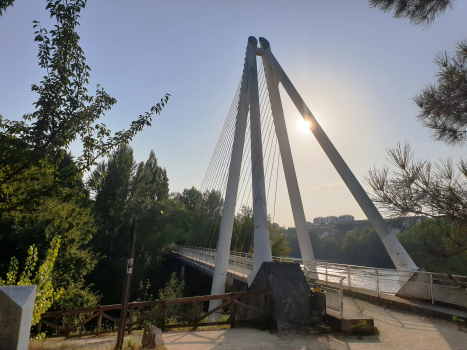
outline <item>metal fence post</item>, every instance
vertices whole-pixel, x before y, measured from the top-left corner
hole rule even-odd
[[[325,276],[326,282],[326,286],[328,286],[328,263],[325,263],[325,268],[326,278]]]
[[[340,282],[339,300],[340,315],[341,321],[343,318],[343,279],[346,277],[341,277]]]
[[[351,288],[351,269],[349,265],[348,267],[348,285],[350,291]]]
[[[431,272],[430,274],[430,291],[432,304],[434,305],[434,294],[433,281],[433,277]]]
[[[380,293],[379,278],[379,273],[377,269],[375,269],[376,277],[376,286],[377,296],[380,297]]]

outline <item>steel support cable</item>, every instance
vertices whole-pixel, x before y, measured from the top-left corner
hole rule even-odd
[[[226,134],[230,133],[231,126],[232,112],[233,106],[238,105],[239,96],[241,82],[240,82],[235,95],[225,122],[219,138],[213,155],[209,166],[204,178],[200,190],[202,194],[211,187],[214,179],[216,179],[217,167],[219,160],[222,156],[225,143]],[[204,220],[200,222],[197,221],[197,229],[191,232],[195,237],[195,246],[202,245],[203,237],[203,233],[200,234],[201,229],[205,226]]]
[[[234,133],[235,123],[234,121],[235,117],[232,106],[235,104],[233,102],[231,108],[229,111],[227,119],[225,124],[226,128],[223,136],[219,154],[220,155],[211,173],[211,179],[218,180],[219,171],[222,171],[223,164],[224,158],[228,148],[229,148],[228,144],[230,143],[231,135]],[[207,186],[202,190],[211,189],[214,184],[212,182],[207,184]],[[236,99],[237,103],[238,105],[238,99]]]
[[[247,126],[246,140],[247,140],[245,145],[241,167],[241,171],[240,182],[241,184],[237,196],[236,211],[238,207],[237,215],[241,211],[244,201],[245,189],[248,188],[248,178],[249,180],[248,172],[249,166],[252,164],[248,160],[251,151],[249,134],[250,134],[249,128],[249,124],[250,120],[248,115],[247,123],[246,128]],[[235,247],[237,247],[239,238],[239,234],[236,236]],[[247,178],[247,183],[245,188],[245,181]],[[240,199],[242,200],[237,200]]]
[[[227,171],[230,161],[235,130],[236,114],[235,109],[235,105],[238,105],[238,99],[235,99],[231,106],[229,113],[229,124],[228,128],[223,145],[222,155],[218,163],[217,169],[214,173],[214,183],[206,189],[208,197],[213,190],[220,193],[221,200],[224,200],[225,194],[225,183],[228,177],[224,176],[228,171]],[[207,247],[209,242],[209,247],[212,247],[212,236],[216,233],[211,233],[209,226],[213,226],[213,232],[215,231],[217,224],[211,219],[207,218],[208,222],[204,225],[203,233],[202,245]]]
[[[245,147],[243,151],[243,155],[239,183],[240,184],[237,196],[236,207],[236,211],[237,215],[240,213],[244,203],[245,190],[248,188],[248,183],[250,178],[248,175],[248,170],[251,163],[249,160],[251,151],[250,144],[250,130],[249,126],[250,122],[249,115],[247,115],[246,134],[246,138]],[[238,250],[238,244],[240,234],[236,234],[236,237],[234,245],[236,250]]]
[[[230,112],[227,117],[220,135],[218,143],[218,147],[216,147],[216,156],[212,166],[209,170],[209,174],[207,174],[207,179],[211,180],[215,177],[215,173],[217,172],[220,159],[222,158],[226,141],[227,135],[230,131],[231,125],[231,117]],[[211,185],[210,181],[206,181],[201,187],[200,190],[205,191],[203,190],[208,189]]]
[[[212,240],[214,236],[214,234],[212,234],[211,239],[210,245],[212,246]],[[216,240],[218,243],[218,238],[219,240],[218,236]],[[264,86],[264,81],[263,84]],[[215,231],[215,226],[214,229]],[[233,142],[232,143],[233,145]]]
[[[205,180],[210,174],[210,170],[212,170],[213,159],[217,153],[219,147],[223,138],[224,131],[226,127],[232,107],[235,103],[238,104],[239,97],[241,84],[241,79],[240,82],[238,86],[232,103],[223,126],[222,130],[212,157],[205,175],[202,183],[200,189],[202,189],[205,182]]]
[[[214,152],[209,165],[206,173],[202,183],[200,189],[202,189],[205,183],[205,179],[208,178],[211,173],[212,169],[214,165],[213,159],[216,154],[217,156],[218,149],[220,146],[221,142],[223,138],[223,134],[227,125],[228,120],[230,112],[234,103],[238,104],[239,94],[240,92],[241,80],[238,86],[235,94],[234,99],[231,105],[231,107],[228,114],[219,138]]]
[[[276,185],[275,192],[274,203],[273,220],[273,224],[275,221],[275,216],[276,202],[277,192],[278,176],[280,164],[280,156],[281,156],[280,152],[278,152],[277,163],[276,180]]]
[[[269,199],[270,188],[272,177],[272,172],[274,168],[275,162],[275,158],[277,146],[277,140],[276,143],[274,145],[273,162],[271,168],[271,173],[269,178],[269,182],[267,194],[267,203]]]

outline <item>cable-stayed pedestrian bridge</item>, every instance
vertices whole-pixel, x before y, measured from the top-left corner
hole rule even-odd
[[[286,261],[299,263],[308,276],[312,276],[331,285],[339,282],[345,288],[363,289],[368,294],[401,293],[422,295],[434,302],[438,293],[445,300],[443,289],[435,285],[448,285],[443,276],[434,278],[435,274],[421,272],[388,225],[312,113],[271,51],[270,43],[264,38],[259,38],[260,48],[256,38],[250,37],[247,45],[242,76],[200,189],[202,198],[193,193],[187,193],[185,205],[198,215],[190,230],[190,247],[177,247],[174,254],[201,269],[213,277],[211,294],[222,294],[229,279],[245,280],[250,287],[263,263],[276,261],[285,262],[285,258],[273,257],[271,246],[280,241],[281,231],[275,220],[277,186],[280,166],[282,168],[288,192],[302,260],[290,259]],[[285,90],[324,152],[377,233],[395,266],[395,270],[335,264],[315,260],[307,225],[286,125],[279,87]],[[217,301],[210,305],[210,310],[217,308],[221,304]],[[261,66],[257,68],[257,57],[261,57]],[[444,281],[437,284],[433,280]],[[242,253],[251,251],[255,254]]]
[[[308,281],[316,281],[325,286],[335,289],[337,293],[328,293],[328,303],[331,308],[339,308],[337,292],[340,288],[376,297],[387,296],[404,295],[400,288],[416,292],[415,297],[431,301],[432,303],[439,302],[467,306],[467,298],[464,293],[456,292],[456,279],[465,279],[465,276],[448,276],[443,274],[428,272],[415,272],[418,276],[417,281],[409,280],[413,273],[389,269],[342,264],[319,260],[315,260],[311,262],[289,257],[279,257],[273,256],[272,261],[276,262],[299,263]],[[208,275],[213,276],[217,254],[217,249],[186,246],[176,246],[173,250],[173,257],[190,266]],[[234,280],[246,283],[248,275],[254,270],[254,254],[242,252],[229,251],[228,266],[226,285],[232,285]],[[313,266],[317,269],[315,273],[305,266]]]

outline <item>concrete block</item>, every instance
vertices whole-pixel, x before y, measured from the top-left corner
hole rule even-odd
[[[4,286],[0,287],[0,350],[27,350],[28,348],[30,331],[36,292],[36,285],[28,286]]]
[[[250,287],[250,290],[272,290],[271,299],[271,315],[273,327],[278,330],[297,329],[303,329],[310,323],[310,315],[309,298],[310,290],[308,284],[299,264],[295,263],[264,262],[258,271]],[[253,301],[250,305],[255,306],[260,309],[264,309],[264,305],[257,305],[264,299]]]
[[[161,330],[158,327],[150,325],[145,325],[144,330],[142,341],[142,347],[144,348],[151,349],[155,349],[156,347],[160,347],[164,345],[164,343]]]

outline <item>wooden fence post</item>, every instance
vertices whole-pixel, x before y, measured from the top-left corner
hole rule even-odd
[[[97,324],[97,334],[95,335],[99,335],[99,334],[101,330],[102,315],[103,313],[101,310],[99,313]]]
[[[230,319],[231,317],[231,328],[234,328],[236,324],[235,319],[235,305],[234,300],[231,296],[231,314]]]
[[[194,316],[194,329],[195,331],[198,327],[198,323],[197,319],[199,316],[199,302],[195,302],[194,305],[195,309]]]
[[[129,319],[128,332],[129,336],[131,333],[132,327],[131,323],[133,322],[133,317],[134,307],[132,306],[130,306],[129,315]]]
[[[162,309],[163,307],[163,315],[164,313],[163,321],[163,325],[162,330],[165,331],[166,322],[167,318],[167,311],[165,303],[164,302]]]
[[[70,335],[70,330],[72,326],[73,319],[73,315],[68,315],[67,319],[66,332],[66,339],[69,339]]]

